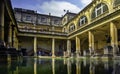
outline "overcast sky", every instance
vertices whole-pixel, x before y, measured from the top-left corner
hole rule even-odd
[[[21,8],[34,10],[38,12],[38,13],[47,14],[51,13],[53,15],[57,16],[61,16],[65,14],[64,10],[69,10],[71,12],[76,13],[80,12],[81,8],[82,9],[92,1],[93,0],[11,0],[12,2],[12,4],[13,8],[18,7],[16,8]]]

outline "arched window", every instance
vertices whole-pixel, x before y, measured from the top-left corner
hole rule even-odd
[[[86,16],[82,16],[79,21],[79,24],[77,25],[81,26],[87,23],[87,17]]]
[[[115,6],[120,5],[120,0],[114,0],[114,4]]]
[[[100,15],[106,12],[107,10],[108,12],[108,6],[106,4],[102,3],[101,3],[97,5],[94,9],[92,13],[92,19],[99,16]]]
[[[70,32],[75,30],[75,25],[73,24],[69,26],[69,32]]]

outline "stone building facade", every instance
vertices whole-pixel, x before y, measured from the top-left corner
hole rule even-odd
[[[40,14],[33,10],[24,9],[20,8],[15,8],[14,11],[17,23],[18,30],[16,34],[17,34],[17,44],[18,49],[26,49],[26,52],[30,53],[28,54],[37,56],[39,52],[39,51],[44,52],[44,55],[60,56],[62,55],[67,56],[92,56],[100,55],[102,56],[108,54],[106,55],[110,55],[114,56],[119,55],[120,51],[119,49],[120,41],[120,16],[120,0],[93,0],[91,3],[84,8],[77,14],[71,13],[72,12],[67,12],[64,16],[60,17],[54,16],[50,14]],[[113,47],[111,48],[109,50],[109,47]],[[108,50],[109,51],[104,51],[104,50]]]

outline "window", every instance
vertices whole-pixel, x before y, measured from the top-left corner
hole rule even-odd
[[[75,30],[75,25],[73,23],[72,25],[70,25],[69,30],[71,33],[71,31]]]
[[[43,23],[47,23],[47,21],[46,17],[41,17],[41,22]]]
[[[26,21],[32,21],[32,20],[31,16],[27,15],[26,17]]]
[[[95,8],[92,13],[92,18],[93,18],[97,17],[107,11],[108,11],[108,8],[106,4],[102,3],[100,4],[98,4]]]
[[[56,18],[54,21],[54,25],[55,23],[56,25],[60,23],[59,22]]]
[[[79,26],[81,26],[87,23],[87,20],[86,16],[82,16],[80,19],[79,24]]]
[[[115,0],[114,5],[117,6],[115,5],[120,5],[120,0]]]
[[[99,4],[95,9],[95,15],[96,17],[101,14],[103,13],[103,7],[104,5],[103,4]]]
[[[66,32],[66,28],[64,28],[64,32]]]

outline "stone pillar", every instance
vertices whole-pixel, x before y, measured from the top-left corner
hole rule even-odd
[[[67,40],[67,56],[70,56],[71,52],[71,41],[69,40]]]
[[[4,41],[4,15],[5,11],[4,10],[4,6],[3,2],[1,2],[0,7],[0,40]]]
[[[117,29],[116,25],[112,22],[110,22],[110,33],[111,41],[111,45],[113,48],[113,56],[115,56],[118,48],[118,40]]]
[[[18,42],[19,42],[17,37],[15,35],[14,42],[14,46],[18,51]]]
[[[76,37],[76,56],[79,57],[80,55],[80,39],[77,35]]]
[[[90,32],[89,30],[88,34],[89,38],[89,47],[90,55],[94,54],[94,35],[91,30]]]
[[[11,31],[12,37],[12,47],[14,47],[15,41],[15,25],[11,25],[12,29],[12,33]]]
[[[52,57],[55,57],[55,40],[56,39],[52,38]]]
[[[37,37],[34,37],[34,56],[37,56]]]
[[[12,25],[11,27],[12,23],[13,22],[10,22],[9,27],[9,31],[8,35],[9,33],[8,38],[8,47],[12,47]]]
[[[13,35],[13,47],[17,46],[16,45],[16,41],[15,30],[12,32],[14,32]]]

